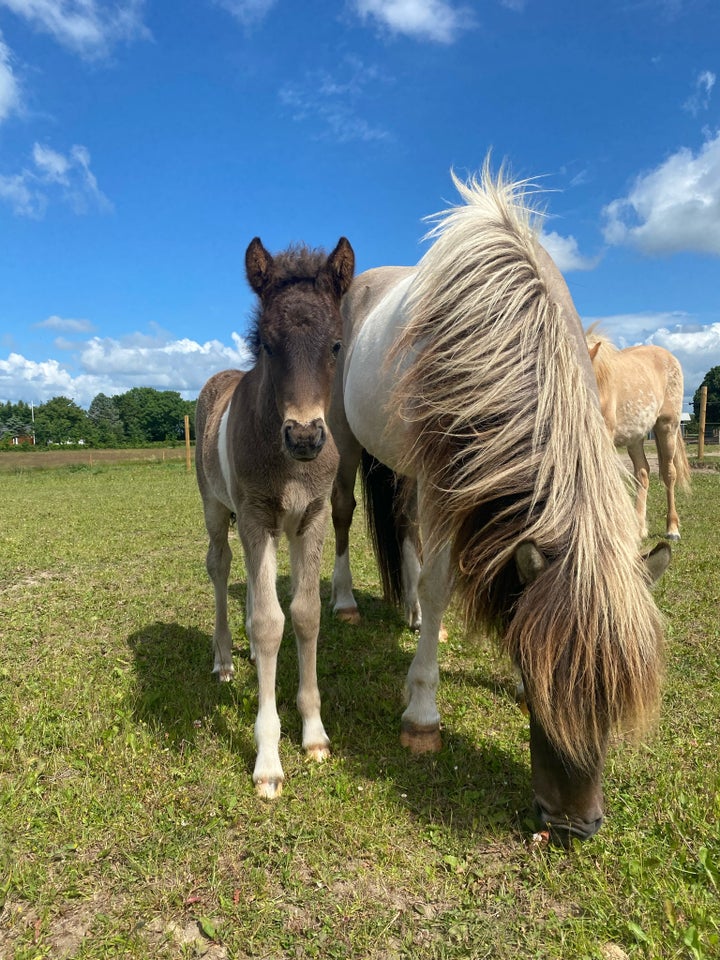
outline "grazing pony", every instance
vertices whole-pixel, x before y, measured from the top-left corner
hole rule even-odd
[[[454,591],[469,626],[492,631],[523,677],[529,707],[532,780],[539,823],[560,843],[593,835],[603,821],[602,772],[610,732],[621,724],[637,728],[653,714],[658,700],[663,629],[648,583],[666,567],[670,551],[665,543],[642,565],[624,475],[603,422],[583,330],[563,278],[540,243],[523,184],[491,177],[487,163],[481,178],[455,184],[464,202],[436,216],[432,245],[415,268],[380,267],[358,275],[343,303],[343,368],[337,372],[331,422],[341,461],[333,491],[336,557],[333,581],[334,606],[349,619],[355,610],[347,538],[354,504],[352,489],[362,450],[372,455],[365,482],[384,486],[386,495],[370,499],[371,509],[385,514],[374,519],[382,568],[384,540],[401,545],[400,554],[412,554],[411,544],[394,527],[413,513],[393,509],[393,492],[401,495],[403,484],[391,482],[377,462],[410,481],[416,496],[424,552],[418,586],[421,620],[418,648],[407,677],[408,704],[402,718],[402,742],[415,752],[440,749],[437,644],[443,613]],[[402,563],[387,575],[402,577]]]
[[[246,277],[259,299],[250,340],[256,363],[247,373],[230,369],[212,376],[199,394],[196,416],[196,465],[208,536],[207,569],[215,592],[214,671],[222,682],[231,680],[234,672],[227,614],[227,589],[232,554],[228,542],[228,529],[235,517],[245,556],[247,574],[246,631],[258,673],[259,705],[255,728],[257,755],[253,778],[259,797],[279,797],[284,777],[278,751],[280,727],[275,698],[276,661],[283,633],[284,616],[276,594],[276,553],[283,532],[289,540],[292,589],[291,616],[297,641],[300,677],[297,703],[303,722],[302,742],[307,755],[321,761],[329,753],[329,741],[320,717],[320,699],[316,676],[316,652],[320,615],[319,574],[322,550],[328,519],[328,500],[339,457],[326,423],[336,362],[341,345],[340,302],[352,279],[355,255],[344,237],[329,256],[300,246],[273,257],[256,237],[246,251]]]
[[[680,540],[679,525],[674,493],[676,484],[685,490],[689,490],[690,472],[685,445],[680,428],[683,399],[683,375],[680,363],[670,352],[660,346],[643,345],[619,349],[606,338],[590,330],[586,335],[594,372],[597,380],[603,417],[616,447],[626,447],[633,465],[633,470],[637,483],[636,510],[642,538],[647,536],[646,506],[649,483],[649,466],[644,449],[645,436],[652,430],[656,441],[659,468],[667,493],[666,539],[676,541]]]

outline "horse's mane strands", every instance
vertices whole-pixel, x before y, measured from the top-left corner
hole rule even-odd
[[[452,546],[458,598],[469,624],[494,628],[525,678],[534,713],[546,732],[574,763],[591,766],[603,752],[608,723],[639,727],[655,712],[659,691],[662,623],[646,584],[637,551],[634,515],[611,440],[602,421],[588,364],[582,365],[561,309],[551,296],[539,258],[536,212],[525,202],[526,184],[491,177],[487,161],[480,177],[464,184],[453,177],[464,203],[436,216],[431,235],[436,241],[421,260],[408,300],[409,319],[394,355],[408,354],[414,358],[400,373],[392,403],[410,436],[405,469],[422,478],[421,497],[431,549],[448,540]],[[534,583],[522,591],[514,561],[515,549],[524,540],[533,540],[551,563]]]
[[[586,339],[589,349],[599,343],[598,349],[593,360],[593,370],[596,377],[601,394],[608,386],[611,380],[617,357],[620,351],[618,347],[606,336],[600,333],[597,328],[597,324],[593,324],[586,330]]]

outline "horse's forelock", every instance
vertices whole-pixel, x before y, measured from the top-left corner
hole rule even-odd
[[[251,325],[247,337],[248,346],[255,360],[259,358],[262,349],[263,327],[268,309],[279,297],[289,294],[315,296],[319,293],[331,293],[331,285],[326,273],[327,254],[322,248],[314,248],[301,244],[296,244],[273,256],[272,273],[263,292],[262,300],[254,305],[251,316]]]

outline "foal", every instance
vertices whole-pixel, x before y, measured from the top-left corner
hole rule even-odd
[[[278,750],[280,726],[275,697],[276,663],[285,621],[276,593],[277,549],[283,532],[289,541],[292,593],[290,611],[297,642],[300,675],[297,703],[303,722],[302,745],[308,756],[320,761],[329,754],[329,741],[320,717],[320,697],[316,676],[316,654],[320,615],[319,572],[328,515],[328,500],[339,457],[326,423],[336,359],[341,347],[340,303],[354,273],[354,252],[344,237],[329,256],[300,246],[272,257],[256,237],[246,251],[246,272],[250,286],[259,298],[250,339],[256,361],[250,372],[226,370],[211,377],[198,397],[196,420],[196,467],[209,540],[207,568],[215,592],[214,669],[221,681],[231,681],[234,672],[227,614],[227,588],[232,554],[228,542],[229,523],[235,518],[245,557],[247,573],[246,631],[258,672],[259,704],[255,728],[257,754],[253,777],[258,796],[272,799],[281,795],[284,776]]]

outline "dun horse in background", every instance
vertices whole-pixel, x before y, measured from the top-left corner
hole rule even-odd
[[[402,742],[415,752],[440,749],[437,646],[443,612],[455,591],[469,626],[492,630],[522,675],[529,705],[532,780],[539,822],[560,842],[592,836],[603,821],[602,772],[610,732],[621,723],[637,728],[657,707],[663,624],[649,592],[649,581],[666,567],[670,549],[663,543],[644,565],[637,551],[636,525],[619,464],[603,422],[583,330],[563,278],[541,245],[523,185],[492,178],[486,165],[481,180],[454,181],[464,202],[437,216],[431,247],[415,268],[380,267],[357,276],[343,303],[344,363],[338,374],[331,416],[341,461],[332,497],[337,553],[332,585],[335,607],[347,617],[357,616],[349,564],[348,536],[354,506],[353,485],[363,449],[374,457],[364,481],[381,484],[392,495],[370,499],[382,569],[385,541],[403,542],[395,527],[403,512],[392,503],[403,484],[387,484],[387,469],[410,480],[415,491],[424,551],[418,586],[421,620],[418,648],[407,677],[408,704],[402,718]],[[401,577],[399,565],[387,575]]]
[[[339,457],[326,423],[336,362],[341,344],[340,300],[350,285],[354,269],[354,253],[344,237],[330,255],[300,247],[272,257],[256,237],[246,251],[246,276],[259,301],[250,338],[256,361],[250,372],[230,370],[216,374],[205,384],[198,399],[196,419],[196,465],[209,541],[207,568],[215,592],[214,671],[222,682],[233,679],[232,646],[227,614],[227,588],[232,555],[228,542],[229,525],[235,517],[247,568],[246,631],[258,673],[259,705],[255,728],[257,755],[253,777],[258,795],[272,799],[282,792],[283,772],[278,751],[280,726],[275,697],[276,662],[285,620],[276,592],[276,552],[283,532],[289,540],[292,589],[290,611],[297,641],[300,677],[297,703],[303,722],[302,744],[308,756],[321,760],[329,753],[329,741],[322,723],[316,673],[316,653],[320,614],[319,575],[322,550],[328,519],[328,500]]]
[[[644,345],[621,349],[591,330],[586,336],[598,387],[603,417],[616,447],[626,447],[632,462],[634,475],[637,481],[636,509],[642,537],[647,536],[646,508],[650,468],[644,449],[644,441],[651,429],[655,437],[660,474],[665,485],[667,497],[666,538],[675,541],[680,539],[678,515],[675,504],[675,486],[689,490],[690,470],[680,426],[683,400],[683,375],[680,363],[670,352],[660,346]]]

